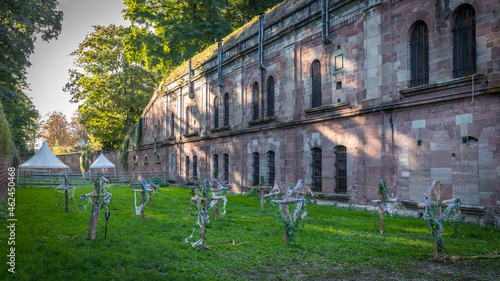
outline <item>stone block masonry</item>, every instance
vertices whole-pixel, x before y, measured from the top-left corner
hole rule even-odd
[[[301,179],[317,193],[353,204],[367,205],[370,200],[377,199],[376,188],[380,179],[384,179],[390,192],[404,200],[421,201],[424,192],[435,179],[442,182],[443,196],[460,196],[464,204],[486,209],[479,223],[489,223],[499,219],[500,136],[498,128],[500,112],[500,48],[498,42],[499,3],[495,0],[476,1],[438,0],[432,4],[425,0],[330,1],[328,39],[322,38],[322,12],[320,0],[287,1],[264,14],[263,65],[259,63],[259,21],[255,21],[225,38],[222,43],[222,58],[218,60],[217,44],[191,59],[195,70],[191,80],[194,86],[188,84],[187,64],[183,64],[161,84],[143,114],[143,128],[141,144],[130,152],[128,170],[159,170],[167,172],[171,181],[179,183],[188,181],[190,177],[227,179],[233,192],[245,192],[258,179],[276,179],[281,183],[291,186]],[[465,20],[476,21],[473,25],[455,26],[466,13],[475,15]],[[459,35],[472,30],[475,37]]]

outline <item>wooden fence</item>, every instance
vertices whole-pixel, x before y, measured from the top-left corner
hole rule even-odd
[[[59,172],[39,170],[20,170],[18,173],[17,182],[17,186],[39,187],[43,186],[54,187],[61,185],[63,176],[67,176],[71,186],[79,186],[92,185],[91,176],[93,180],[99,174],[94,172],[91,174],[87,172],[63,171]],[[144,171],[142,172],[120,172],[115,175],[114,172],[108,172],[100,173],[111,182],[111,187],[136,187],[141,185],[140,181],[143,179],[148,181],[153,179],[156,182],[167,183],[168,176],[167,172],[161,171]]]

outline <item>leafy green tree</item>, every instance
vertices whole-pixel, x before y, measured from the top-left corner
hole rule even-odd
[[[255,17],[282,2],[284,0],[228,0],[228,8],[223,10],[222,15],[223,19],[230,23],[234,30],[241,27]]]
[[[47,41],[57,37],[61,30],[62,12],[56,10],[57,0],[38,1],[34,0],[1,0],[0,5],[0,102],[4,105],[6,118],[11,126],[12,137],[17,149],[23,152],[27,150],[26,144],[29,133],[29,128],[33,127],[39,114],[28,97],[22,91],[28,89],[26,82],[26,68],[30,66],[29,57],[34,51],[34,43],[37,37],[41,37],[42,40]]]
[[[152,70],[161,72],[165,76],[173,69],[200,51],[221,39],[232,31],[231,25],[219,15],[228,7],[226,0],[175,0],[171,1],[155,0],[126,0],[125,18],[129,19],[132,23],[132,32],[127,36],[126,45],[127,54],[131,60],[141,64]]]
[[[157,78],[155,74],[146,70],[140,65],[128,62],[124,55],[123,41],[131,32],[130,28],[119,26],[111,25],[106,27],[102,26],[94,26],[94,32],[88,35],[75,51],[71,55],[76,56],[75,65],[77,69],[69,70],[70,80],[66,85],[63,90],[71,94],[71,102],[80,103],[81,121],[87,131],[106,149],[117,149],[122,142],[125,133],[129,127],[135,123],[152,96],[157,83]]]

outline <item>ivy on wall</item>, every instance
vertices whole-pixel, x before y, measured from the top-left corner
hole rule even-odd
[[[129,135],[127,135],[124,140],[119,150],[119,162],[120,168],[125,170],[127,166],[128,157],[129,139]]]
[[[139,148],[141,144],[142,132],[142,117],[140,117],[137,122],[136,124],[135,137],[135,141],[136,149],[138,149]]]

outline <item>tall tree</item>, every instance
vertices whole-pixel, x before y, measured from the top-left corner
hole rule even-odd
[[[70,131],[73,138],[76,142],[81,139],[85,141],[86,142],[88,142],[89,138],[89,137],[81,121],[82,121],[82,117],[81,113],[78,109],[74,111],[69,124],[70,126]]]
[[[130,28],[111,25],[106,27],[102,26],[94,26],[94,32],[88,35],[75,51],[71,55],[76,56],[75,65],[77,69],[69,70],[70,80],[66,85],[63,90],[71,94],[71,102],[80,103],[81,121],[87,131],[107,149],[116,149],[121,143],[127,129],[136,122],[153,94],[157,81],[155,74],[146,70],[138,64],[130,63],[124,58],[123,38],[131,33]]]
[[[239,28],[251,20],[255,17],[269,9],[283,2],[283,0],[228,0],[228,7],[223,10],[222,15],[223,19],[230,23],[234,30]]]
[[[74,140],[71,135],[69,129],[70,127],[66,115],[61,112],[54,111],[47,114],[46,117],[47,119],[43,121],[41,128],[41,137],[45,138],[45,139],[50,147],[58,146],[65,147],[70,147],[75,146]]]
[[[152,70],[161,71],[163,75],[167,75],[170,71],[200,51],[221,39],[232,31],[231,24],[219,16],[227,6],[226,0],[176,0],[172,1],[156,0],[126,0],[125,18],[129,19],[132,23],[132,31],[127,37],[126,45],[128,57]]]
[[[61,30],[62,12],[56,10],[57,0],[46,0],[42,1],[32,0],[1,0],[0,5],[0,102],[4,105],[6,118],[11,126],[14,143],[19,151],[24,152],[27,148],[26,142],[28,138],[29,128],[33,127],[38,116],[38,112],[34,107],[31,100],[22,92],[28,89],[26,83],[26,69],[30,66],[29,57],[34,51],[34,43],[37,37],[41,37],[42,40],[47,41],[57,37]]]

